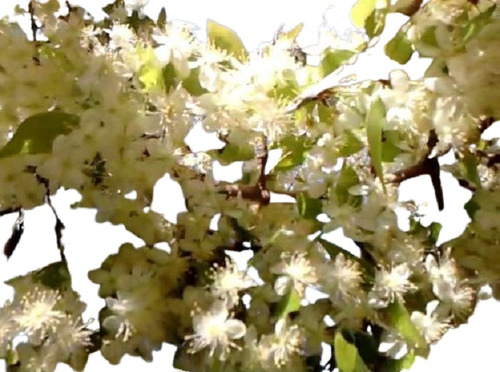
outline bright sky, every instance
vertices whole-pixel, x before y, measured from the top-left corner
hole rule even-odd
[[[353,0],[319,0],[307,1],[273,0],[236,1],[226,0],[191,0],[173,1],[151,0],[146,10],[154,19],[162,6],[166,6],[167,18],[186,21],[200,26],[201,35],[208,17],[236,30],[249,50],[253,50],[263,41],[271,40],[276,29],[283,23],[286,30],[302,22],[306,23],[298,42],[303,46],[315,44],[319,25],[325,20],[330,26],[334,25],[340,34],[352,28],[348,16]],[[141,241],[120,227],[94,223],[95,212],[88,210],[72,210],[68,206],[79,198],[75,191],[59,192],[53,202],[66,227],[64,234],[67,255],[74,282],[74,287],[88,304],[86,319],[97,316],[99,310],[104,304],[97,296],[97,287],[87,279],[87,272],[97,267],[110,254],[116,252],[121,243],[128,241],[138,245]],[[480,304],[475,315],[470,320],[468,324],[450,332],[434,347],[428,360],[417,360],[411,372],[438,371],[498,371],[497,347],[500,330],[500,304],[492,300]],[[8,263],[2,255],[0,259],[0,277],[1,281],[39,268],[59,259],[53,232],[54,219],[49,207],[43,206],[27,212],[25,222],[25,233],[18,248]],[[438,212],[432,193],[429,180],[424,178],[403,185],[400,200],[415,198],[418,204],[427,203],[425,211],[429,213],[429,220],[437,220],[444,225],[441,237],[447,240],[461,233],[468,219],[462,205],[469,199],[469,193],[459,188],[448,174],[442,173],[445,195],[446,210]],[[172,347],[164,347],[162,351],[155,353],[153,363],[147,364],[138,358],[125,357],[120,366],[111,366],[97,353],[91,354],[86,371],[108,371],[141,370],[149,372],[171,371]],[[155,190],[154,209],[171,218],[184,204],[179,188],[163,180]],[[363,79],[387,78],[388,72],[399,65],[386,58],[376,58],[373,51],[360,59],[355,72]],[[5,216],[0,219],[0,245],[8,239],[15,216]],[[388,18],[390,28],[382,35],[382,40],[388,40],[403,20],[395,15]],[[110,1],[79,1],[71,1],[71,4],[84,4],[90,10],[96,11]],[[425,63],[414,63],[413,68],[404,67],[412,78],[419,78],[425,67]],[[0,1],[0,15],[6,14],[17,2],[25,6],[29,1]],[[0,304],[10,296],[9,287],[0,286]],[[72,371],[69,367],[62,366],[56,371],[63,372]],[[348,75],[353,70],[341,74]]]

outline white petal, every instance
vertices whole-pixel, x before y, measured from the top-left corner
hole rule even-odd
[[[238,339],[244,336],[246,332],[246,327],[244,323],[240,320],[236,319],[230,319],[225,322],[227,336],[231,339]]]

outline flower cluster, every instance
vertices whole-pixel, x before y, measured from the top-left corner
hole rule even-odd
[[[499,218],[499,143],[481,136],[499,118],[499,1],[435,0],[409,7],[378,0],[364,24],[367,34],[351,33],[351,41],[340,42],[332,30],[322,29],[318,65],[312,65],[297,41],[302,25],[287,31],[280,29],[272,40],[250,54],[235,32],[211,20],[207,24],[207,43],[199,41],[190,25],[167,21],[164,10],[155,21],[145,14],[141,0],[131,7],[119,0],[104,7],[105,18],[97,21],[83,9],[56,0],[32,1],[27,9],[18,8],[16,12],[33,20],[33,34],[28,37],[18,25],[4,18],[0,23],[0,214],[41,206],[61,187],[78,190],[82,198],[74,207],[96,208],[96,221],[122,224],[144,242],[138,249],[128,242],[89,274],[105,304],[99,315],[99,330],[90,330],[81,318],[84,306],[73,291],[60,237],[63,228],[55,226],[62,261],[10,282],[17,294],[0,309],[0,356],[21,371],[53,372],[60,361],[82,371],[89,353],[99,350],[110,363],[117,364],[126,353],[151,361],[153,352],[167,342],[177,346],[174,365],[188,371],[273,372],[318,370],[355,363],[362,370],[386,370],[388,365],[407,365],[416,355],[427,356],[429,344],[438,341],[447,330],[466,321],[475,308],[481,286],[489,283],[495,297],[500,298]],[[438,245],[439,224],[424,225],[414,204],[399,202],[399,184],[420,174],[430,176],[439,209],[445,207],[439,171],[449,172],[474,193],[466,208],[472,221],[460,238]],[[408,60],[414,51],[433,60],[423,79],[413,80],[401,69],[377,80],[349,83],[344,79],[329,89],[318,89],[322,79],[358,57],[379,33],[388,11],[398,11],[411,17],[384,50],[399,63]],[[169,219],[153,209],[157,182],[166,175],[181,188],[186,209]],[[220,142],[218,147],[195,151],[188,138],[201,127]],[[242,172],[231,182],[217,177],[217,169],[228,164]],[[328,365],[320,365],[323,343],[336,349]],[[455,163],[440,167],[439,158],[451,150],[455,153]],[[401,228],[396,211],[408,211],[408,228]],[[352,11],[357,22],[367,12],[362,1]],[[331,237],[341,230],[349,242],[349,247]],[[400,350],[406,350],[405,359],[394,360]],[[15,249],[17,229],[8,243]],[[392,344],[389,350],[380,349],[383,340]]]

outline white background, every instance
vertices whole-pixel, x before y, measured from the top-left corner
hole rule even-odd
[[[254,50],[262,41],[270,41],[279,25],[284,24],[287,30],[301,22],[306,23],[298,42],[304,47],[316,43],[318,27],[325,21],[330,25],[334,25],[340,34],[353,28],[347,15],[354,1],[336,0],[312,0],[308,1],[280,0],[227,1],[219,0],[183,0],[171,1],[151,0],[146,12],[155,18],[162,6],[166,7],[168,19],[184,20],[199,26],[199,33],[203,36],[206,19],[210,18],[236,30],[249,50]],[[87,279],[87,272],[97,267],[110,254],[116,252],[120,244],[128,240],[138,246],[142,242],[120,226],[112,226],[106,223],[98,224],[94,221],[95,212],[87,209],[73,210],[68,206],[80,197],[73,191],[60,191],[52,201],[66,226],[64,233],[67,257],[73,277],[74,287],[88,304],[84,320],[97,317],[97,313],[104,303],[97,296],[97,287]],[[418,359],[412,368],[412,372],[435,371],[499,371],[500,365],[497,360],[500,304],[493,300],[488,300],[479,305],[474,316],[470,318],[469,323],[447,333],[439,344],[435,345],[428,360]],[[53,231],[54,218],[47,205],[26,212],[25,232],[19,246],[9,262],[2,256],[0,260],[0,277],[1,281],[39,268],[59,259]],[[468,218],[462,207],[471,195],[460,187],[449,175],[442,173],[445,195],[445,211],[438,212],[429,180],[424,177],[403,185],[400,200],[415,199],[428,215],[427,221],[434,220],[444,224],[440,240],[448,240],[462,233]],[[110,366],[97,352],[90,356],[86,371],[123,371],[141,369],[146,372],[171,371],[172,347],[164,347],[162,351],[154,354],[154,361],[148,364],[137,358],[125,357],[119,366]],[[362,79],[387,78],[389,70],[399,67],[397,63],[390,61],[375,48],[360,59],[354,72]],[[179,188],[162,179],[156,187],[153,209],[163,213],[171,220],[183,206],[183,200]],[[381,45],[393,35],[398,26],[404,22],[404,18],[392,14],[388,20],[388,29],[383,33]],[[4,243],[10,235],[11,228],[15,215],[0,218],[0,244]],[[411,60],[411,67],[404,66],[412,78],[419,78],[428,62]],[[96,12],[109,1],[71,1],[72,4],[84,4],[87,9]],[[18,3],[26,5],[28,1],[5,1],[0,1],[0,15],[7,14]],[[12,294],[9,287],[0,285],[0,304]],[[71,371],[68,366],[60,366],[58,372]],[[339,78],[333,77],[324,82],[326,86]],[[353,72],[352,67],[349,72],[343,71],[342,76]]]

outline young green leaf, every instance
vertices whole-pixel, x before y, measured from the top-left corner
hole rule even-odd
[[[231,54],[236,58],[241,61],[248,59],[248,53],[238,35],[231,29],[216,22],[212,20],[207,20],[207,34],[209,42],[216,47],[226,51]]]
[[[370,372],[370,371],[359,354],[356,346],[346,341],[339,330],[335,335],[334,342],[334,348],[335,360],[338,368],[340,372]]]
[[[24,154],[33,154],[50,153],[52,150],[52,144],[56,137],[68,134],[79,126],[80,118],[75,115],[62,112],[53,111],[44,113],[36,114],[28,118],[21,123],[11,140],[0,150],[0,158]]]
[[[400,31],[384,46],[385,53],[388,57],[397,62],[401,64],[406,64],[410,60],[413,53],[413,49],[411,41],[407,37],[406,32]]]
[[[324,51],[322,56],[321,65],[322,73],[324,77],[328,75],[339,68],[342,64],[348,61],[352,56],[356,54],[356,51],[346,50],[337,50],[328,48]]]
[[[383,182],[382,152],[382,132],[385,125],[385,107],[381,99],[377,98],[371,105],[366,116],[366,126],[369,150],[373,166],[378,177]]]
[[[368,17],[374,12],[375,8],[376,0],[358,0],[352,8],[351,13],[351,19],[356,26],[360,28],[363,28]]]
[[[321,200],[309,197],[306,192],[298,193],[296,200],[297,200],[297,206],[300,216],[307,219],[315,219],[317,215],[321,213],[322,209],[322,204]]]
[[[429,347],[424,338],[412,322],[410,315],[407,309],[400,301],[396,300],[389,305],[387,309],[388,315],[391,322],[395,329],[397,329],[401,335],[407,342],[409,347],[418,355],[425,357],[427,357],[429,351]]]
[[[300,304],[301,298],[299,294],[292,287],[278,304],[276,310],[276,314],[278,318],[282,319],[292,312],[298,311],[300,308]]]

